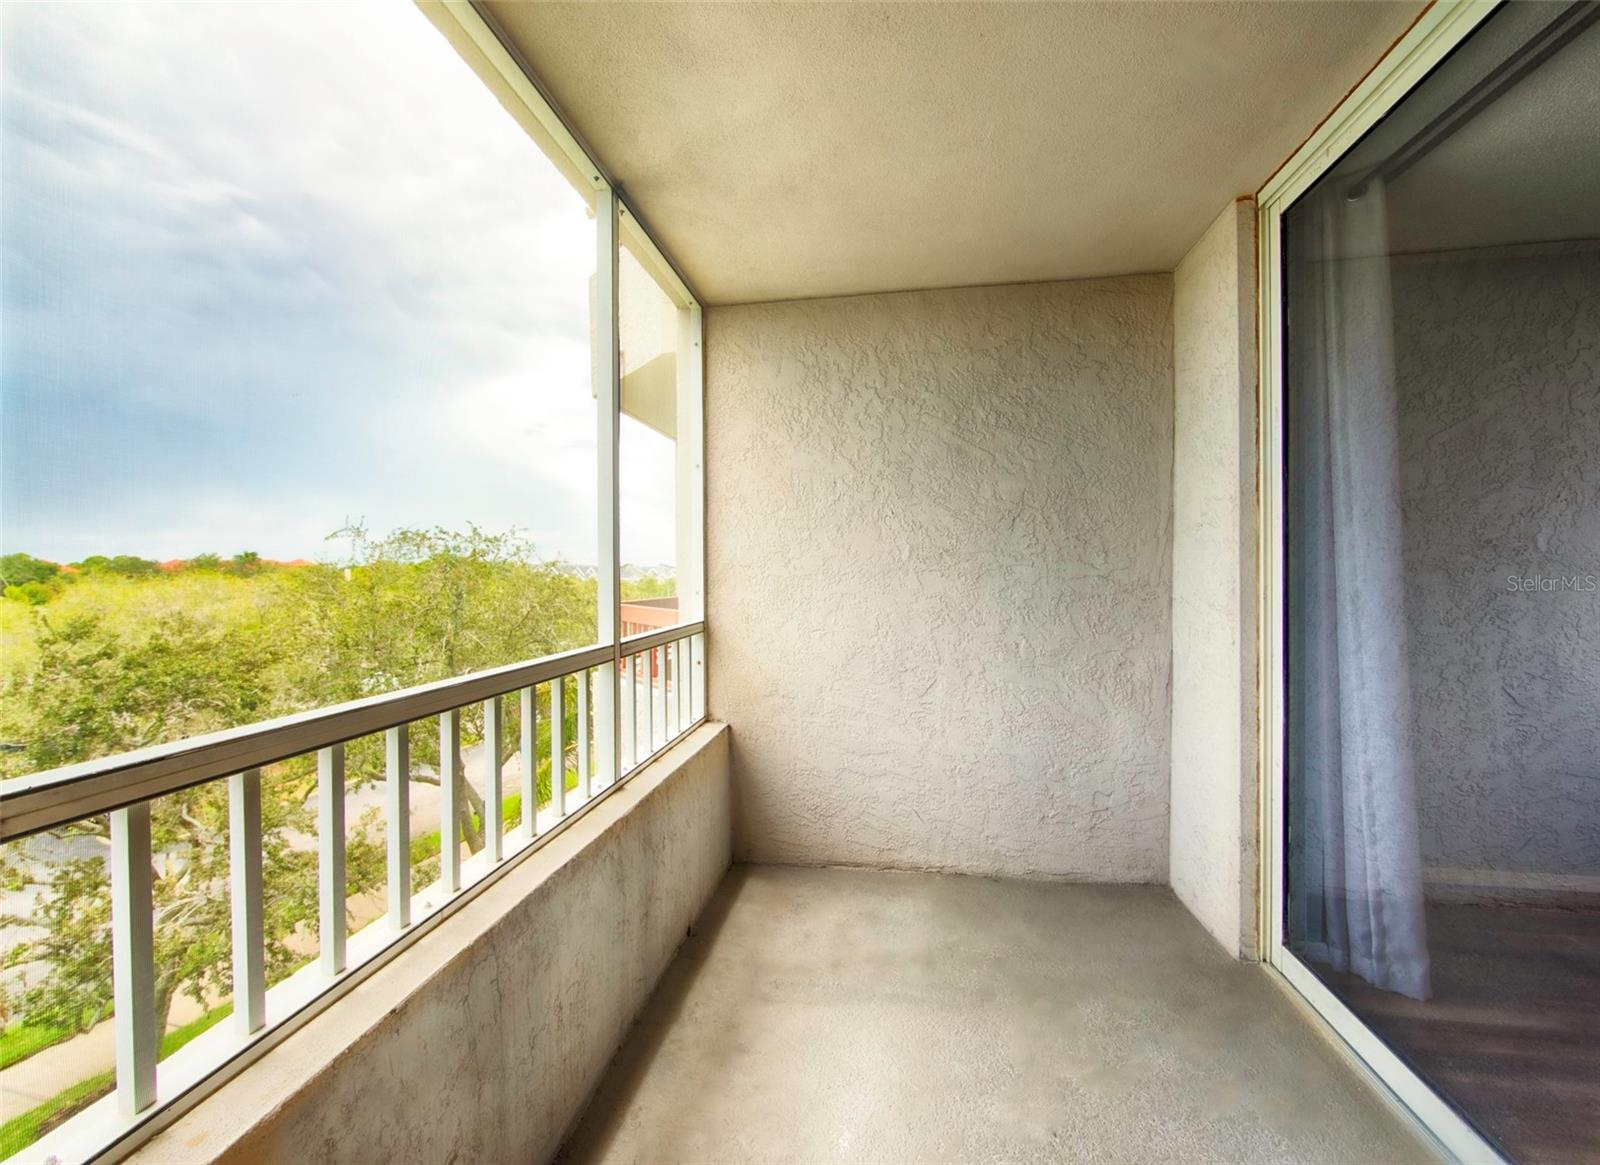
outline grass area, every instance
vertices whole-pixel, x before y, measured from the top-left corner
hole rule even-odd
[[[41,1104],[0,1124],[0,1160],[18,1152],[113,1090],[115,1086],[115,1071],[107,1071],[70,1086]],[[159,1058],[165,1058],[232,1013],[231,1001],[165,1034],[161,1043]]]
[[[170,1030],[163,1038],[157,1059],[164,1059],[225,1018],[232,1014],[232,1005],[230,1001],[177,1028]]]
[[[9,1026],[0,1033],[0,1071],[74,1034],[71,1030],[52,1026],[21,1023]]]
[[[0,1160],[19,1152],[70,1117],[111,1092],[115,1085],[114,1071],[107,1071],[71,1086],[34,1108],[0,1124]]]
[[[441,851],[441,832],[437,829],[416,835],[411,841],[411,861],[413,866],[438,856]],[[503,827],[508,830],[521,824],[521,792],[507,794],[503,799],[501,813]],[[566,778],[568,791],[578,788],[578,778],[576,773],[567,773]],[[548,793],[542,793],[541,807],[548,803]],[[541,789],[546,780],[541,777]]]
[[[413,867],[439,855],[441,851],[441,831],[436,829],[416,836],[411,839],[411,860]],[[503,797],[501,814],[503,827],[509,829],[521,822],[521,793],[514,793]]]

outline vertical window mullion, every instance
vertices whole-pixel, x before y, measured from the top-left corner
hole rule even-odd
[[[597,584],[598,640],[612,647],[612,662],[599,668],[595,704],[596,766],[608,786],[620,778],[620,725],[617,715],[620,679],[620,556],[619,533],[620,353],[619,348],[618,245],[619,208],[615,190],[608,185],[597,191],[595,203],[596,218],[595,393],[596,398],[599,526]]]
[[[679,619],[684,622],[700,621],[705,615],[704,543],[704,477],[703,314],[699,305],[693,302],[679,309],[677,412],[676,442],[677,480],[675,507],[677,593],[679,597]]]

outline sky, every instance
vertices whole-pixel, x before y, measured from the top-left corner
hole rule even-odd
[[[596,562],[595,414],[590,375],[588,293],[594,266],[594,227],[582,200],[412,3],[377,3],[0,4],[0,548],[68,562],[96,553],[165,558],[253,550],[269,558],[339,559],[347,544],[326,536],[355,521],[379,536],[406,525],[522,531],[541,558]],[[672,563],[672,445],[624,417],[629,453],[623,497],[623,561]]]

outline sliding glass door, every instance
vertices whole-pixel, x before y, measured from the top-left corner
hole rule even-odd
[[[1525,3],[1440,14],[1412,38],[1415,83],[1369,103],[1338,158],[1263,202],[1270,295],[1273,564],[1275,958],[1329,1016],[1459,1155],[1542,1161],[1600,1160],[1600,267],[1600,4]]]

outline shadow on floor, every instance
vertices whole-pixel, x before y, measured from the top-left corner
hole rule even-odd
[[[623,1045],[609,1065],[603,1082],[579,1122],[586,1150],[604,1156],[617,1128],[601,1118],[597,1105],[602,1095],[608,1107],[625,1112],[630,1109],[667,1036],[682,1012],[694,984],[711,957],[717,941],[748,878],[749,867],[735,864],[728,871],[636,1020]],[[578,1137],[570,1138],[557,1154],[556,1162],[572,1161],[572,1149]]]

